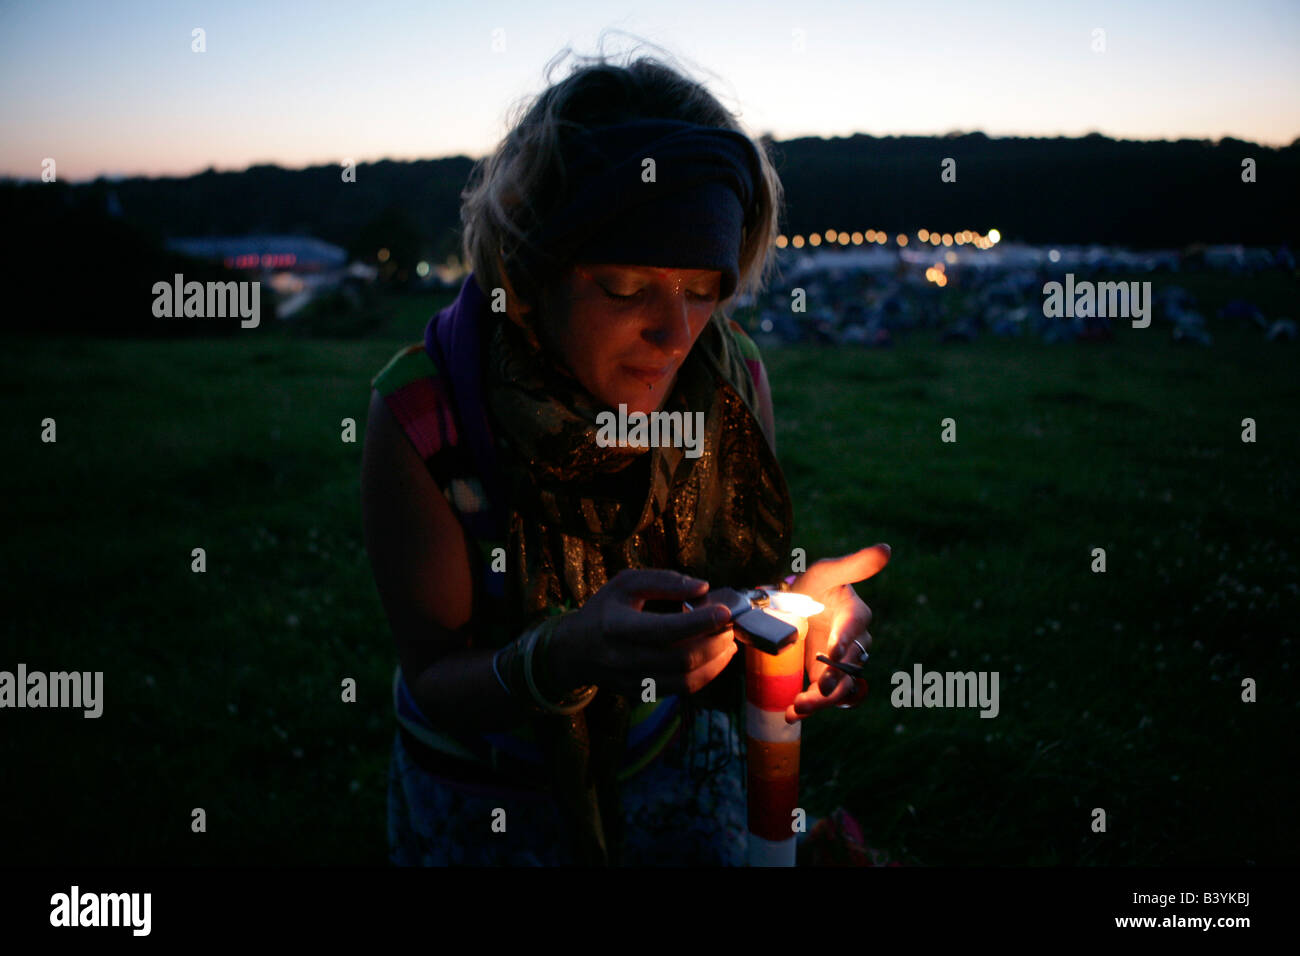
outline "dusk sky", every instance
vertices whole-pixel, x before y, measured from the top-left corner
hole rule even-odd
[[[44,157],[56,159],[59,179],[77,181],[104,175],[178,175],[271,162],[286,166],[485,154],[502,135],[510,106],[543,88],[543,67],[565,45],[592,54],[603,28],[625,31],[667,48],[711,87],[755,136],[938,134],[979,129],[991,135],[1079,135],[1092,131],[1130,139],[1233,137],[1281,146],[1300,136],[1300,3],[1290,0],[1187,2],[890,3],[663,0],[646,4],[502,2],[80,2],[21,0],[0,3],[0,175],[37,179]],[[634,40],[616,33],[606,39],[606,52],[625,51]],[[191,52],[193,28],[205,30],[206,53]],[[1093,52],[1095,29],[1104,30],[1105,52]]]

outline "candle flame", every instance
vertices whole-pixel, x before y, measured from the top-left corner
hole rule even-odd
[[[778,592],[770,595],[770,605],[773,609],[807,618],[816,615],[825,609],[824,605],[803,594],[791,592]]]

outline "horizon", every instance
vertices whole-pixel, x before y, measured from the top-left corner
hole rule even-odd
[[[1032,140],[1081,139],[1098,135],[1114,143],[1125,142],[1151,144],[1160,143],[1201,142],[1216,147],[1229,140],[1272,150],[1284,150],[1300,144],[1300,135],[1280,145],[1240,139],[1230,134],[1215,138],[1205,137],[1151,138],[1117,137],[1094,131],[1075,135],[1025,134],[992,135],[979,130],[927,134],[919,133],[885,134],[858,132],[831,136],[810,134],[796,137],[774,139],[778,144],[813,139],[828,141],[851,139],[859,136],[875,139],[941,139],[980,135],[992,141],[1007,140]],[[211,172],[218,175],[239,174],[255,169],[274,168],[289,172],[300,172],[343,165],[341,160],[318,160],[295,166],[273,161],[254,161],[243,166],[228,168],[206,167],[183,172],[156,174],[103,172],[91,177],[75,179],[60,176],[60,180],[70,185],[90,185],[101,180],[112,183],[140,179],[148,180],[187,179]],[[404,157],[384,156],[354,160],[358,167],[390,162],[407,164],[461,159],[476,162],[485,157],[470,156],[462,152],[447,155]],[[41,182],[39,171],[36,175],[19,177],[0,173],[0,182],[25,184]]]

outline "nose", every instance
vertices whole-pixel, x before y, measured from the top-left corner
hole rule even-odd
[[[693,343],[689,306],[684,288],[679,285],[661,291],[655,298],[652,308],[647,311],[651,320],[643,332],[643,337],[670,358],[675,359],[682,357],[689,351]]]

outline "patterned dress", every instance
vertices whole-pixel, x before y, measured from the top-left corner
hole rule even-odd
[[[624,783],[620,792],[626,836],[622,864],[634,866],[669,865],[744,866],[747,841],[745,778],[741,740],[725,711],[704,710],[695,715],[696,746],[688,749],[683,733],[676,736],[656,761]],[[556,805],[548,799],[477,793],[431,775],[415,764],[399,736],[394,741],[388,784],[388,831],[390,863],[403,866],[481,865],[556,866],[572,864],[567,835]]]

